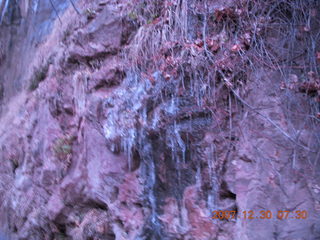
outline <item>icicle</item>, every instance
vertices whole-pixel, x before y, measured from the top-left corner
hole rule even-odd
[[[128,136],[125,138],[124,143],[124,151],[125,151],[127,156],[128,166],[129,171],[131,171],[132,167],[132,150],[135,143],[136,137],[136,133],[135,129],[130,129],[128,132]]]
[[[196,184],[199,188],[200,189],[202,185],[202,181],[201,170],[200,160],[197,167],[196,178]]]
[[[167,110],[169,113],[174,114],[176,112],[176,108],[174,98],[172,98],[171,101],[171,103],[168,109]]]
[[[172,156],[171,157],[173,162],[175,159],[175,155],[176,157],[175,150],[175,145],[173,140],[171,136],[169,136],[170,140],[171,152]]]
[[[182,77],[180,81],[181,81],[183,90],[185,91],[186,90],[185,83],[185,79]]]
[[[144,107],[142,111],[142,124],[145,125],[147,124],[147,107]]]
[[[152,124],[152,129],[155,129],[157,127],[158,123],[160,120],[160,115],[159,111],[154,111],[153,115]]]
[[[33,6],[32,8],[35,14],[36,12],[37,14],[39,5],[40,0],[35,0],[33,2]]]
[[[191,97],[194,97],[194,84],[193,81],[192,83],[190,79],[190,93],[189,93]]]
[[[197,102],[197,106],[200,106],[201,105],[201,101],[200,92],[198,88],[197,89],[196,93],[197,97],[196,95]]]
[[[215,196],[215,195],[217,191],[217,181],[216,176],[215,176],[213,167],[214,155],[215,150],[214,148],[214,144],[212,144],[210,145],[208,162],[209,172],[209,176],[211,187],[211,191],[209,191],[208,196],[208,206],[209,210],[214,209],[216,203]]]
[[[154,159],[152,158],[150,162],[149,161],[150,167],[150,173],[151,187],[151,191],[149,193],[149,199],[151,206],[152,213],[151,218],[152,223],[155,225],[157,224],[157,220],[156,205],[156,199],[154,195],[154,188],[156,180],[155,171]]]
[[[0,16],[0,24],[1,24],[5,14],[7,11],[9,3],[9,0],[0,0],[0,11],[1,9]]]
[[[181,164],[179,155],[177,151],[177,150],[181,150],[176,148],[181,146],[178,146],[177,146],[176,142],[179,144],[177,137],[177,132],[179,136],[180,137],[176,121],[174,121],[174,124],[173,129],[171,133],[170,137],[172,148],[173,156],[172,161],[175,161],[176,165],[177,172],[178,176],[178,184],[180,187],[181,183]],[[181,140],[183,143],[182,139]],[[184,146],[184,143],[183,144]]]
[[[151,218],[152,227],[154,232],[160,234],[160,225],[157,213],[157,202],[155,194],[156,177],[156,173],[155,162],[153,156],[153,151],[152,147],[150,143],[147,139],[143,137],[144,146],[141,146],[141,151],[143,152],[144,162],[143,160],[143,165],[141,169],[143,172],[144,178],[146,182],[145,186],[147,191],[148,201],[150,204],[151,209],[151,213],[150,220]],[[141,136],[145,136],[145,132],[144,134]]]
[[[178,128],[175,126],[174,130],[175,134],[175,137],[178,143],[180,150],[181,148],[182,154],[183,164],[185,164],[185,158],[186,150],[186,146],[180,135]]]

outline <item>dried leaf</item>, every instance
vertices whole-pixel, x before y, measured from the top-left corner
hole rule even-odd
[[[316,81],[316,76],[315,72],[311,71],[310,71],[307,73],[309,81]]]
[[[168,81],[171,77],[171,75],[167,73],[165,73],[164,78]]]
[[[289,82],[296,83],[298,82],[298,78],[297,75],[293,74],[289,74]]]
[[[238,52],[241,48],[240,44],[236,44],[232,46],[231,51],[236,52]]]
[[[250,32],[249,34],[248,32],[244,34],[242,38],[243,38],[244,45],[245,43],[248,47],[250,45],[251,41],[252,38]]]
[[[195,43],[198,47],[202,48],[200,47],[203,47],[204,44],[202,40],[201,39],[197,39],[196,41],[195,39]]]
[[[281,82],[280,86],[280,90],[285,90],[287,87],[285,82]]]
[[[207,39],[206,41],[208,46],[212,52],[215,52],[219,50],[220,48],[220,46],[218,42],[212,39]]]
[[[309,26],[304,26],[303,29],[304,32],[310,32],[310,30],[311,30]]]

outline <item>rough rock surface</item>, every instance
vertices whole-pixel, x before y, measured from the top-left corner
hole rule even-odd
[[[142,76],[129,67],[124,51],[134,47],[133,40],[140,28],[131,19],[137,17],[126,10],[131,8],[130,1],[82,1],[72,2],[75,6],[56,0],[54,12],[49,1],[21,1],[22,6],[15,6],[17,16],[10,12],[12,21],[0,27],[0,145],[0,239],[52,239],[128,239],[243,240],[303,240],[320,239],[319,122],[310,115],[310,96],[286,89],[282,90],[279,72],[264,68],[255,69],[247,79],[245,95],[231,98],[227,87],[222,87],[215,107],[199,103],[198,96],[183,92],[173,98],[177,83],[156,71],[151,72],[149,77]],[[280,210],[306,210],[309,218],[279,220],[274,216],[270,219],[243,219],[243,212],[252,210],[257,214],[262,210],[269,210],[275,215]],[[215,210],[237,210],[238,218],[231,220],[211,219]],[[209,9],[221,9],[233,5],[234,1],[209,1]],[[48,19],[41,26],[42,19]]]

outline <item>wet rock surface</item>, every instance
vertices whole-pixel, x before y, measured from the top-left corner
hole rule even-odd
[[[197,33],[190,27],[186,44],[189,49],[192,41],[196,41],[193,47],[181,55],[186,76],[181,81],[174,60],[165,54],[169,67],[141,69],[143,65],[130,65],[130,61],[141,61],[128,54],[140,50],[136,42],[141,33],[141,29],[152,32],[159,21],[155,15],[143,26],[138,25],[140,20],[129,1],[94,1],[90,3],[81,0],[72,2],[53,1],[56,11],[47,3],[28,1],[32,6],[14,6],[20,14],[16,27],[3,20],[8,26],[1,26],[0,32],[9,34],[0,38],[0,117],[0,231],[5,239],[135,239],[235,240],[278,239],[320,239],[319,124],[310,113],[310,96],[288,90],[281,90],[281,76],[279,72],[264,68],[254,69],[245,81],[246,89],[240,97],[240,91],[230,77],[223,79],[226,70],[217,73],[215,85],[204,82],[197,82],[193,70],[203,66],[193,66],[190,59],[196,58],[199,48],[211,48],[217,63],[223,65],[224,48],[235,47],[225,39],[223,31],[217,38],[206,43],[198,39]],[[235,1],[208,1],[207,10],[217,9],[217,18],[225,19]],[[308,219],[276,219],[277,211],[308,211]],[[275,215],[270,219],[243,219],[243,211],[254,211],[256,215],[269,210]],[[214,211],[236,211],[236,219],[212,219]],[[201,29],[202,17],[190,12],[189,24]],[[39,23],[44,18],[51,19],[42,26],[34,26],[34,30],[26,30],[25,24]],[[181,0],[181,6],[174,1],[173,5],[164,5],[165,9],[174,6],[183,8],[187,2]],[[213,46],[216,40],[226,44],[223,48]],[[192,3],[197,11],[205,9],[203,5]],[[171,43],[174,50],[182,48],[182,44]],[[26,35],[20,32],[20,28],[27,31]]]

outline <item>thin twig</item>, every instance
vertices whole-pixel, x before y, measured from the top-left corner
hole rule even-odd
[[[62,24],[61,18],[59,16],[58,12],[53,3],[52,0],[50,0],[51,5],[57,16],[61,24]]]
[[[278,125],[272,120],[268,117],[258,111],[243,99],[237,94],[235,90],[230,87],[228,87],[232,92],[236,98],[251,110],[255,112],[259,115],[264,119],[266,120],[282,133],[282,134],[295,144],[311,152],[315,153],[315,151],[313,151],[309,148],[296,142],[293,137],[292,137]],[[226,79],[226,78],[223,72],[219,71],[220,74]]]
[[[70,0],[71,3],[73,7],[77,13],[79,16],[80,14],[80,12],[73,1],[74,0]]]
[[[250,105],[245,101],[232,89],[231,90],[236,97],[245,105],[252,110],[262,117],[262,118],[266,120],[282,133],[282,134],[295,144],[311,152],[315,153],[315,151],[313,151],[309,148],[296,142],[293,138],[278,125],[268,117],[264,115],[258,111],[257,111]]]

